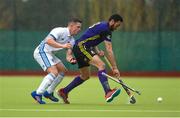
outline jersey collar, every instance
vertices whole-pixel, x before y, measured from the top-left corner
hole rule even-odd
[[[67,28],[67,36],[70,37],[71,37],[71,36],[68,26]]]
[[[105,22],[109,31],[112,32],[112,31],[109,26],[109,24],[106,20]]]

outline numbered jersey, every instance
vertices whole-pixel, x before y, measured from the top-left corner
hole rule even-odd
[[[41,43],[39,46],[39,51],[50,52],[52,52],[57,51],[63,49],[61,48],[55,48],[47,44],[46,41],[48,38],[54,39],[55,41],[61,44],[65,44],[69,42],[70,43],[72,44],[70,45],[74,45],[75,41],[73,37],[74,36],[71,36],[68,28],[67,27],[63,28],[64,27],[60,27],[56,28],[52,29],[52,30],[47,36]]]
[[[111,37],[112,33],[109,27],[108,22],[99,22],[95,24],[88,28],[78,40],[76,40],[75,45],[83,45],[88,48],[90,47],[94,47],[98,45],[100,43],[104,41],[104,40],[111,41]]]

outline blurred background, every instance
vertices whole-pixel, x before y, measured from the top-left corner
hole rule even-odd
[[[123,26],[119,30],[114,32],[112,39],[114,51],[119,68],[123,72],[176,72],[180,71],[180,0],[0,0],[0,71],[37,71],[42,70],[33,58],[33,52],[36,47],[46,36],[52,28],[67,25],[67,20],[72,17],[77,17],[83,20],[82,32],[91,25],[99,21],[108,20],[109,16],[115,13],[122,15],[124,20]],[[64,52],[60,51],[57,55],[61,59],[70,70],[77,70],[77,66],[72,66],[65,61]],[[103,48],[102,44],[99,48]],[[80,36],[79,34],[76,38]]]

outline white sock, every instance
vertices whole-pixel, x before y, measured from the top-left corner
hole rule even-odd
[[[42,95],[46,90],[52,83],[55,79],[56,78],[54,74],[50,73],[49,74],[45,76],[43,80],[37,90],[36,93]]]
[[[53,91],[54,92],[55,89],[63,79],[64,75],[64,73],[62,73],[58,74],[58,76],[56,78],[48,88],[47,91],[50,95]]]

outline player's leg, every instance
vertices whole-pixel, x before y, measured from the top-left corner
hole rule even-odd
[[[100,59],[98,55],[94,55],[90,61],[90,64],[96,66],[98,69],[98,76],[101,83],[104,89],[105,93],[105,98],[107,102],[111,102],[115,96],[116,98],[117,94],[118,96],[120,92],[120,89],[113,89],[111,90],[109,85],[108,80],[106,76],[102,75],[102,72],[106,73],[105,66],[104,62]]]
[[[33,98],[41,104],[45,104],[46,103],[42,101],[42,96],[46,90],[51,84],[55,79],[57,75],[53,73],[57,73],[53,71],[56,71],[56,67],[54,66],[52,66],[48,68],[47,70],[48,74],[43,78],[43,80],[37,89],[37,90],[32,92],[31,94]],[[36,97],[38,96],[41,98]]]
[[[58,72],[59,74],[58,75],[51,85],[48,87],[47,92],[50,93],[54,92],[55,89],[63,79],[64,77],[64,75],[67,70],[63,63],[58,63],[57,65],[56,63],[57,70],[58,68]]]
[[[72,82],[64,88],[59,89],[58,94],[58,95],[63,99],[64,103],[69,104],[69,102],[67,98],[68,98],[68,93],[76,87],[82,84],[85,80],[89,79],[90,75],[89,67],[84,67],[79,69],[81,74],[80,76],[76,76]]]
[[[67,70],[63,63],[59,63],[55,65],[58,70],[58,74],[59,73],[55,79],[52,83],[47,89],[48,90],[44,93],[44,97],[48,98],[53,101],[56,102],[58,102],[60,100],[54,96],[54,91],[55,89],[60,83],[63,79],[64,78],[64,74]]]
[[[58,71],[56,67],[57,66],[52,66],[48,68],[47,71],[48,73],[44,78],[42,82],[38,88],[37,90],[37,94],[43,94],[50,85],[51,85],[58,75]]]
[[[91,62],[90,60],[90,64],[91,64],[97,67],[98,69],[98,76],[101,83],[104,89],[106,95],[110,90],[111,90],[108,82],[107,77],[104,76],[100,73],[105,72],[106,74],[105,66],[104,62],[96,55],[94,57],[93,55]]]
[[[51,85],[56,78],[57,76],[58,71],[57,70],[55,66],[52,66],[47,69],[48,74],[43,78],[43,80],[39,86],[36,91],[32,92],[37,94],[33,95],[35,96],[42,96],[45,92],[47,88]],[[40,104],[42,103],[37,100]]]
[[[84,67],[79,69],[81,74],[80,75],[80,76],[75,77],[73,81],[68,85],[64,88],[64,92],[67,94],[68,93],[74,88],[78,86],[84,82],[85,80],[89,79],[90,74],[89,67]]]
[[[43,94],[46,90],[51,84],[54,81],[58,74],[58,70],[57,69],[55,65],[54,67],[54,62],[52,62],[52,60],[53,56],[48,53],[43,52],[41,53],[40,53],[36,50],[35,49],[34,56],[35,60],[40,64],[44,71],[46,71],[48,73],[43,79],[43,80],[37,90],[32,92],[31,94],[34,99],[41,104],[45,104],[44,100],[43,102],[42,100],[42,96]]]

